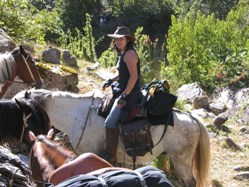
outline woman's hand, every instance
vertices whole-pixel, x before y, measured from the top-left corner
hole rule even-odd
[[[102,90],[105,91],[105,88],[109,87],[113,82],[112,79],[109,79],[105,81],[102,86]]]
[[[124,107],[126,105],[128,98],[128,96],[124,93],[122,93],[119,97],[117,102],[117,106],[120,108]]]

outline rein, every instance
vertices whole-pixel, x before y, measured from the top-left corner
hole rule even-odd
[[[30,69],[29,64],[28,66],[27,59],[29,58],[29,54],[25,59],[23,55],[21,55],[29,72],[33,82],[35,82],[34,76],[31,70]]]
[[[77,150],[79,145],[82,139],[84,132],[86,128],[87,122],[90,115],[90,111],[94,108],[93,104],[94,100],[94,97],[95,91],[92,95],[91,106],[90,106],[88,111],[87,114],[83,129],[82,128],[82,132],[76,147],[75,150],[76,152]]]
[[[28,123],[27,122],[30,117],[31,117],[32,113],[31,113],[26,116],[24,112],[23,114],[23,124],[22,133],[20,138],[20,142],[22,142],[23,137],[25,128],[29,127],[28,126]]]

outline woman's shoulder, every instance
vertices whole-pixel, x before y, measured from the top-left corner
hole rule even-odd
[[[133,48],[126,50],[125,54],[124,55],[124,56],[129,57],[137,57],[138,56],[136,50]]]

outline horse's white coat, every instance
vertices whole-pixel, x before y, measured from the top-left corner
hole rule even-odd
[[[44,106],[51,120],[51,125],[53,125],[57,128],[67,133],[73,146],[78,153],[89,152],[99,153],[100,151],[104,149],[105,141],[105,135],[104,118],[98,116],[96,108],[100,104],[102,96],[100,91],[92,92],[85,94],[76,94],[58,91],[36,90],[31,90],[31,97],[36,99],[45,98],[43,106]],[[173,112],[174,118],[174,127],[169,126],[165,135],[161,142],[157,146],[153,148],[153,156],[149,152],[143,157],[137,157],[137,163],[141,163],[150,162],[163,152],[167,153],[171,158],[175,168],[182,182],[185,182],[185,186],[191,186],[193,183],[192,162],[200,136],[200,128],[196,120],[195,120],[188,114],[177,110]],[[132,159],[124,153],[121,143],[121,139],[119,139],[118,151],[117,152],[118,161],[130,165],[132,164]],[[154,144],[158,142],[161,137],[164,130],[164,125],[157,126],[152,126],[151,131]],[[24,97],[25,90],[16,95],[17,98]],[[82,139],[80,140],[82,133],[83,133]]]

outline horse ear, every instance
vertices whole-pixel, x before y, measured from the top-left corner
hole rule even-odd
[[[20,45],[19,49],[21,54],[26,54],[26,53],[22,45]]]
[[[31,142],[35,142],[36,141],[36,137],[34,133],[31,131],[29,131],[29,139]]]
[[[26,99],[30,98],[30,94],[32,94],[26,90],[25,93],[25,97],[24,95],[25,99]]]
[[[48,137],[51,141],[52,140],[55,138],[54,133],[54,129],[52,128],[48,131],[47,135],[47,139]]]
[[[20,101],[19,100],[15,98],[15,101],[18,107],[18,108],[22,109],[22,105]]]

